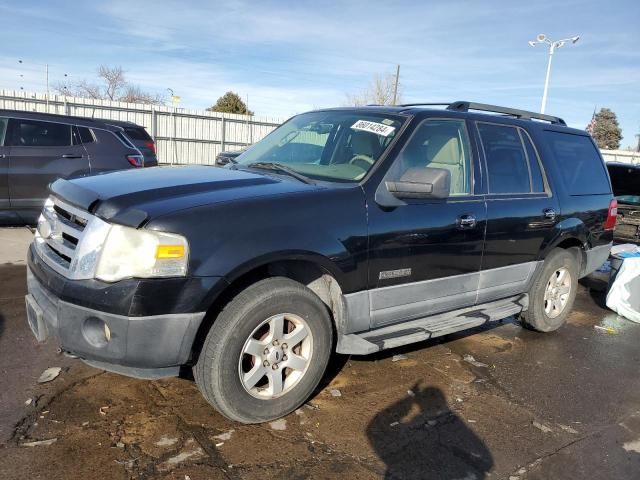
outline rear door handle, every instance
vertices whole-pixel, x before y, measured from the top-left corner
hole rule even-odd
[[[64,154],[63,153],[62,158],[72,159],[83,158],[83,156],[78,154]]]
[[[477,223],[475,216],[469,214],[465,214],[457,217],[456,224],[458,229],[474,229]]]
[[[544,218],[551,221],[555,221],[556,217],[556,212],[552,208],[548,208],[543,210],[543,214]]]

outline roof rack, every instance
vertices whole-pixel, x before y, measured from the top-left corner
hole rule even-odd
[[[522,119],[533,119],[546,121],[552,124],[566,125],[566,123],[562,118],[554,116],[528,111],[492,105],[465,101],[456,101],[451,103],[414,103],[399,105],[401,107],[426,106],[446,106],[447,110],[462,112],[467,112],[470,110],[482,111],[502,114]]]

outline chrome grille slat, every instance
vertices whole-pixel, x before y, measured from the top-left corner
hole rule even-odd
[[[57,239],[46,239],[45,241],[50,247],[68,257],[71,259],[74,255],[75,245],[71,244],[71,243],[64,239],[59,240]]]
[[[34,241],[35,249],[39,256],[47,265],[60,274],[68,278],[75,279],[92,278],[97,256],[109,230],[109,224],[85,211],[71,205],[57,197],[51,196],[45,203],[35,236]]]

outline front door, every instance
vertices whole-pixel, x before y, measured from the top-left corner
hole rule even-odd
[[[12,223],[10,219],[11,214],[10,210],[8,180],[9,156],[9,150],[4,143],[8,120],[7,118],[0,117],[0,224]]]
[[[474,188],[474,180],[479,174],[472,149],[466,122],[458,118],[430,118],[422,121],[415,129],[375,192],[375,198],[368,201],[370,246],[369,255],[369,304],[370,326],[376,327],[473,305],[476,299],[483,248],[486,214],[484,198]],[[386,188],[386,181],[398,180],[410,168],[425,167],[444,169],[450,171],[450,193],[447,199],[399,199],[392,197]]]
[[[9,165],[9,189],[11,206],[22,215],[31,217],[38,214],[48,194],[47,188],[50,183],[61,177],[65,178],[88,173],[89,163],[83,146],[72,141],[72,126],[61,123],[11,118],[9,122],[7,139],[11,149]]]

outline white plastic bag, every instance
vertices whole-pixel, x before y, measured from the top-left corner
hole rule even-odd
[[[607,295],[606,304],[608,308],[630,320],[635,322],[640,323],[640,257],[632,257],[624,259],[620,269]]]

